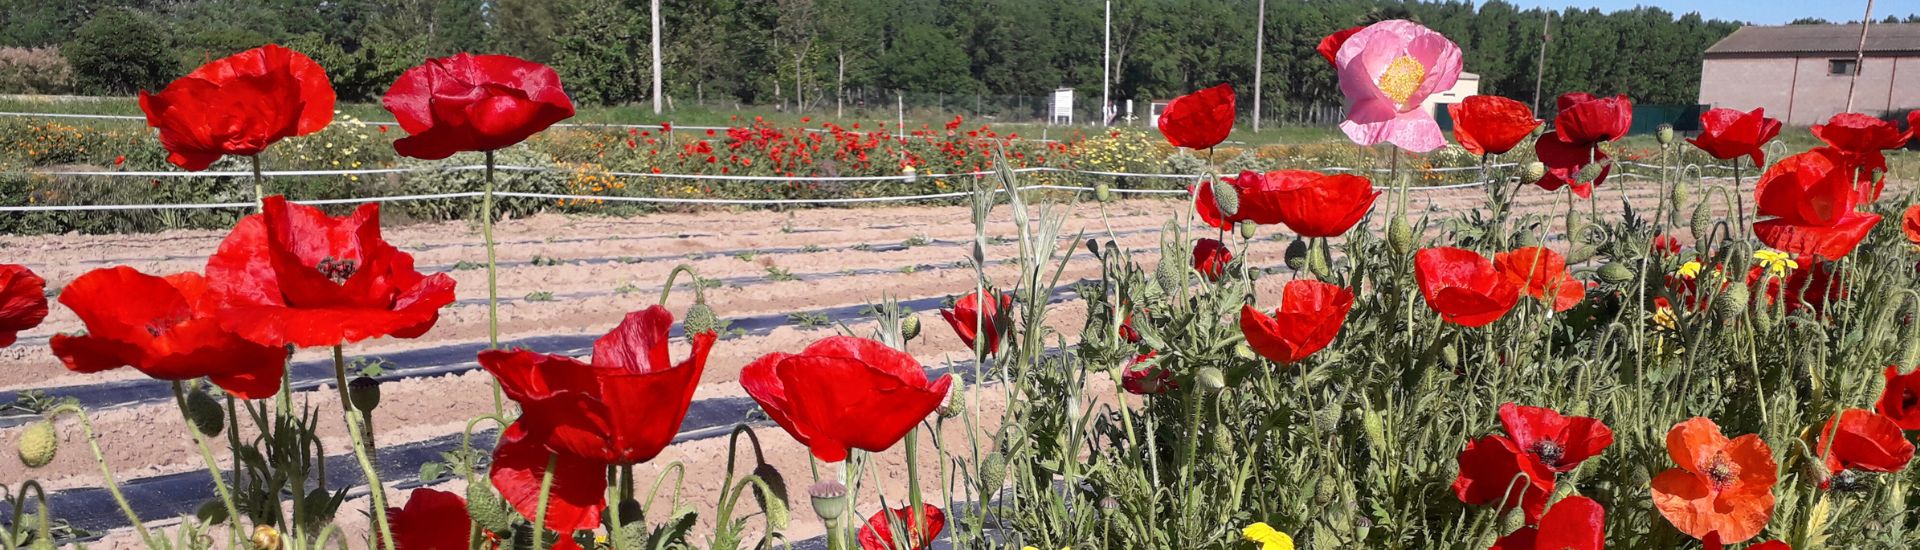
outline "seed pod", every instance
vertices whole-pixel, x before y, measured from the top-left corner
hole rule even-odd
[[[813,484],[808,491],[816,515],[830,524],[843,515],[848,509],[847,487],[838,481],[828,480]]]
[[[1526,164],[1524,172],[1525,179],[1531,181],[1537,181],[1543,178],[1547,172],[1546,166],[1542,162],[1536,161]]]
[[[195,429],[200,433],[208,437],[215,437],[221,434],[224,426],[224,412],[220,403],[205,391],[195,390],[186,395],[187,415]]]
[[[716,315],[713,309],[702,301],[698,301],[687,309],[686,317],[682,324],[686,334],[698,334],[717,330],[719,323]]]
[[[1403,216],[1396,215],[1391,218],[1388,227],[1388,243],[1392,251],[1397,255],[1405,255],[1412,252],[1413,238],[1410,226]]]
[[[468,504],[468,514],[475,524],[495,534],[507,534],[512,530],[514,518],[518,516],[495,492],[490,479],[483,474],[469,478],[466,493]],[[627,519],[623,514],[623,521]]]
[[[1108,183],[1100,183],[1095,186],[1094,193],[1097,201],[1104,203],[1110,203],[1113,199],[1111,188]]]
[[[964,413],[966,409],[965,396],[965,383],[955,378],[949,389],[947,399],[943,404],[936,408],[936,413],[942,418],[951,419]]]
[[[367,376],[360,376],[348,382],[348,392],[349,400],[355,410],[365,413],[370,413],[378,407],[381,398],[380,381]]]
[[[1214,179],[1210,187],[1216,207],[1222,217],[1231,217],[1237,214],[1240,204],[1237,189],[1233,186]]]
[[[1621,262],[1611,262],[1604,265],[1599,269],[1598,273],[1601,279],[1605,282],[1615,284],[1620,284],[1628,282],[1632,280],[1634,276],[1634,272]]]
[[[1309,253],[1309,248],[1303,239],[1295,238],[1288,246],[1284,253],[1285,262],[1288,267],[1296,271],[1301,271],[1307,269],[1307,257]]]
[[[900,324],[899,326],[902,338],[904,340],[910,341],[917,337],[921,333],[922,327],[920,319],[916,316],[912,315],[908,315],[900,319]]]
[[[1202,388],[1212,392],[1218,392],[1225,388],[1224,374],[1219,369],[1212,367],[1203,367],[1196,372],[1195,377],[1196,383]]]
[[[1258,225],[1250,220],[1244,220],[1238,223],[1239,234],[1244,239],[1252,240],[1257,234]]]
[[[1658,126],[1656,133],[1656,137],[1659,144],[1663,146],[1667,146],[1673,142],[1675,137],[1673,126],[1671,124],[1663,123]]]
[[[58,448],[58,435],[52,423],[46,419],[30,424],[21,435],[17,443],[17,455],[24,465],[29,468],[39,468],[47,465],[56,457]]]

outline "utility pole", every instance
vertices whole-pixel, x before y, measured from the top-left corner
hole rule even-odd
[[[1265,0],[1260,0],[1258,4],[1255,62],[1254,89],[1254,97],[1252,121],[1253,132],[1258,133],[1261,127],[1261,115],[1262,81],[1264,49],[1264,32]]]
[[[1852,74],[1849,83],[1849,91],[1847,97],[1846,112],[1853,112],[1854,96],[1854,90],[1859,76],[1863,70],[1864,50],[1867,38],[1868,29],[1872,23],[1872,16],[1873,0],[1868,0],[1866,4],[1866,10],[1862,20],[1862,25],[1859,42]]]
[[[1111,65],[1110,59],[1111,39],[1111,0],[1104,1],[1105,9],[1105,20],[1103,28],[1103,66],[1102,103],[1099,111],[1099,115],[1103,126],[1108,125],[1108,105],[1110,101],[1110,79]]]
[[[652,105],[654,114],[658,115],[662,113],[662,82],[661,27],[660,0],[651,0],[651,30],[652,78]]]
[[[1536,86],[1532,106],[1535,113],[1539,113],[1541,108],[1541,95],[1547,46],[1550,41],[1550,23],[1553,12],[1548,10],[1543,21],[1542,43],[1536,69]]]

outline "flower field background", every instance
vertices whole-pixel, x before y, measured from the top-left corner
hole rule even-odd
[[[1483,95],[1449,107],[1458,127],[1444,133],[1418,105],[1460,73],[1460,50],[1444,36],[1410,21],[1390,20],[1326,36],[1318,52],[1339,76],[1351,110],[1334,140],[1233,145],[1236,91],[1227,83],[1179,97],[1152,131],[1102,131],[1049,142],[957,118],[906,130],[846,122],[753,120],[723,129],[554,127],[577,113],[552,69],[510,56],[460,54],[407,69],[383,98],[391,128],[339,111],[323,70],[303,53],[271,45],[218,60],[139,101],[153,131],[19,119],[0,148],[25,206],[239,202],[242,207],[138,213],[10,212],[0,276],[0,427],[19,460],[5,464],[4,547],[301,548],[1024,548],[1886,549],[1915,547],[1911,429],[1920,425],[1920,235],[1910,145],[1920,112],[1892,122],[1849,112],[1811,129],[1783,128],[1761,111],[1709,110],[1698,136],[1628,136],[1632,98],[1569,92],[1542,114],[1515,100]],[[519,189],[570,195],[804,199],[960,191],[943,204],[778,211],[689,207],[647,212],[609,202],[495,199]],[[401,176],[260,176],[260,171],[470,166]],[[297,201],[475,190],[477,198],[308,206]],[[175,170],[254,175],[130,180],[70,172]],[[1185,176],[1160,179],[1014,170],[1039,166]],[[1125,197],[1143,187],[1176,191],[1169,200]],[[880,176],[850,184],[790,176]],[[1021,191],[1048,182],[1086,190]]]

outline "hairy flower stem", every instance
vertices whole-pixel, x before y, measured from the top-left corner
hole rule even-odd
[[[912,512],[912,526],[908,526],[907,533],[917,533],[916,527],[923,528],[928,525],[922,503],[923,499],[918,471],[918,438],[920,428],[914,428],[906,435],[906,467],[908,475],[908,494],[909,502]],[[918,542],[917,538],[908,535],[909,539]]]
[[[392,547],[393,541],[390,524],[387,517],[384,487],[372,462],[368,447],[361,436],[360,417],[353,409],[347,389],[345,376],[346,364],[342,346],[337,345],[332,348],[335,367],[336,385],[356,458],[368,482],[371,502],[370,514],[375,518],[380,538],[372,546],[376,550],[383,546]]]
[[[1746,217],[1744,194],[1741,192],[1742,182],[1741,166],[1739,161],[1735,160],[1732,164],[1734,176],[1733,191],[1736,201],[1737,208],[1733,219],[1736,220],[1736,229],[1741,230],[1743,235],[1749,233]]]
[[[239,512],[234,502],[232,494],[224,480],[221,471],[213,457],[204,436],[196,426],[188,408],[182,381],[172,381],[172,387],[178,408],[190,434],[195,442],[204,464],[212,479],[218,495],[228,514],[230,545],[237,545],[241,537],[239,531]]]
[[[488,320],[489,349],[499,349],[499,321],[498,308],[497,261],[493,231],[495,179],[495,150],[488,150],[484,152],[485,160],[484,188],[482,206],[482,230],[487,262]],[[495,415],[504,416],[504,394],[499,380],[495,377],[491,383]]]
[[[62,414],[71,413],[79,419],[88,443],[101,472],[104,485],[143,542],[150,548],[160,548],[142,521],[131,507],[121,490],[117,481],[98,443],[94,428],[84,410],[78,404],[68,403],[54,408],[46,414],[49,423]]]
[[[535,534],[535,548],[547,548],[544,542],[545,519],[546,519],[553,478],[553,473],[557,466],[558,455],[550,453],[546,468],[542,477],[537,503],[537,512],[533,527]]]

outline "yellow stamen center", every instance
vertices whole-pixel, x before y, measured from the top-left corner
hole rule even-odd
[[[1426,69],[1419,61],[1410,56],[1400,56],[1392,61],[1379,78],[1378,86],[1381,91],[1398,103],[1406,103],[1424,80]]]

